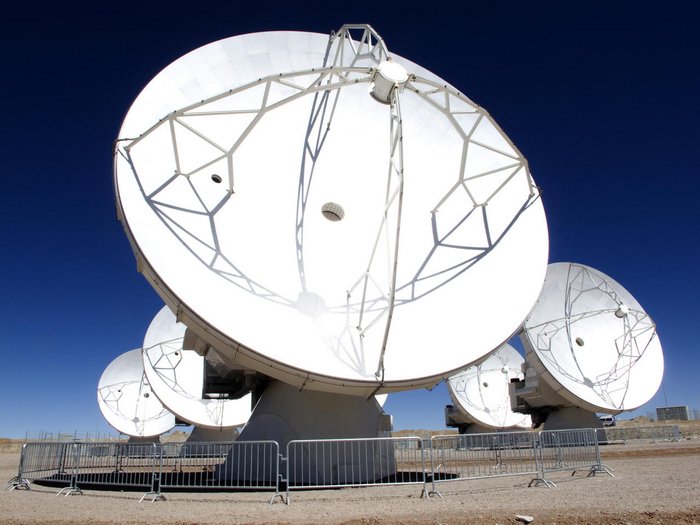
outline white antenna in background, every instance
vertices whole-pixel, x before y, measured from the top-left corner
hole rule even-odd
[[[203,349],[203,356],[193,349],[183,349],[186,327],[177,321],[174,315],[167,306],[161,309],[150,324],[144,340],[143,361],[145,372],[152,389],[164,405],[180,419],[199,428],[210,429],[232,428],[246,423],[251,413],[251,395],[246,388],[239,399],[222,393],[207,393],[207,359],[216,352],[210,348]]]
[[[523,379],[522,365],[525,359],[511,346],[505,343],[483,361],[449,378],[447,386],[454,405],[446,406],[446,423],[448,427],[457,427],[461,433],[481,433],[496,430],[529,428],[531,424],[530,416],[515,412],[511,408],[509,393],[509,385],[512,380]]]
[[[651,399],[658,389],[663,376],[663,355],[655,324],[632,295],[613,279],[598,270],[576,263],[555,263],[549,265],[542,294],[523,326],[521,339],[526,350],[526,376],[523,381],[512,384],[511,399],[516,410],[532,414],[534,424],[545,423],[546,428],[601,425],[594,412],[614,414],[637,408]]]
[[[167,410],[153,393],[144,372],[141,349],[134,349],[119,356],[110,363],[100,377],[97,389],[97,398],[99,407],[103,415],[109,424],[121,433],[137,438],[155,438],[175,427],[175,416]]]

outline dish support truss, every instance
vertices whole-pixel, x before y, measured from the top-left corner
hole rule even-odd
[[[405,81],[394,86],[388,101],[390,125],[386,190],[384,214],[375,237],[374,248],[365,269],[347,294],[347,304],[329,306],[329,311],[350,313],[343,345],[362,349],[364,336],[370,330],[383,330],[383,341],[374,376],[382,383],[384,376],[384,359],[395,305],[414,301],[452,280],[488,254],[516,221],[517,217],[539,198],[539,191],[530,175],[526,160],[494,123],[504,145],[502,149],[480,141],[475,132],[488,113],[450,86],[411,74]],[[133,170],[144,198],[165,224],[201,262],[234,284],[265,299],[291,307],[295,306],[297,298],[281,296],[242,272],[220,249],[214,217],[236,191],[236,153],[249,135],[266,115],[303,97],[313,96],[301,166],[297,198],[296,239],[300,284],[306,291],[303,248],[305,207],[317,160],[330,130],[340,93],[345,87],[374,82],[380,64],[392,60],[383,40],[369,25],[346,25],[330,35],[323,64],[319,68],[270,75],[170,113],[137,138],[119,140],[117,154],[124,157]],[[444,115],[463,142],[459,172],[454,184],[435,206],[432,213],[435,246],[412,280],[401,285],[396,282],[404,179],[403,138],[400,99],[404,92],[411,92]],[[156,131],[166,127],[170,132],[175,172],[155,190],[147,191],[139,180],[137,164],[132,157],[133,151]],[[192,239],[190,231],[183,234],[166,210],[175,207],[159,199],[159,194],[173,182],[184,177],[201,203],[201,209],[191,211],[208,222],[212,236]],[[433,254],[441,247],[455,248],[448,237],[473,213],[482,214],[485,245],[458,264],[428,274],[425,268]],[[513,178],[525,176],[530,195],[507,225],[498,231],[490,231],[487,209],[488,204]],[[251,120],[231,144],[222,144],[190,124],[194,119],[215,115],[246,116]],[[181,159],[183,152],[175,128],[184,129],[209,145],[217,154],[193,169],[183,170]],[[223,163],[226,167],[226,191],[224,196],[214,201],[201,196],[191,180],[192,176]],[[462,190],[474,208],[460,223],[439,232],[436,214],[451,196]],[[466,174],[468,148],[477,146],[497,153],[512,160],[484,173]],[[260,105],[226,110],[215,109],[223,100],[239,96],[256,89],[263,89]],[[470,188],[470,182],[496,174],[503,180],[485,196],[478,196]],[[381,249],[383,256],[381,265],[377,255]],[[390,284],[382,289],[379,281]]]

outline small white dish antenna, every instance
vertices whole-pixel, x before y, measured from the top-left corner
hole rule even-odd
[[[447,385],[451,397],[455,405],[465,418],[482,427],[498,430],[509,428],[531,428],[531,417],[512,411],[509,393],[509,386],[511,379],[523,379],[522,365],[524,361],[523,357],[510,345],[504,344],[491,354],[480,364],[472,366],[461,372],[449,378]]]
[[[198,427],[213,429],[243,425],[247,422],[252,410],[250,393],[237,399],[210,397],[204,397],[205,384],[205,357],[192,350],[183,350],[183,343],[186,327],[177,321],[175,316],[167,306],[162,308],[153,320],[148,329],[144,340],[143,361],[145,372],[152,389],[164,405],[180,419]]]
[[[549,265],[545,282],[540,299],[524,324],[521,339],[527,351],[526,361],[557,393],[575,406],[594,412],[613,414],[637,408],[650,400],[659,388],[664,368],[662,349],[654,322],[630,293],[610,277],[599,271],[584,265],[572,263],[555,263]]]
[[[121,433],[134,437],[156,437],[175,427],[175,416],[165,408],[153,391],[144,373],[143,363],[140,349],[135,349],[122,354],[110,363],[101,375],[97,390],[97,398],[99,407],[103,415],[109,424]]]
[[[369,26],[345,26],[331,35],[294,32],[257,33],[233,37],[198,48],[169,65],[146,86],[130,108],[119,134],[115,156],[115,186],[119,215],[145,277],[187,327],[245,369],[251,369],[301,388],[362,395],[433,386],[445,377],[484,356],[518,329],[539,294],[547,263],[548,231],[539,192],[524,158],[485,110],[440,78],[411,61],[389,53],[381,37]]]

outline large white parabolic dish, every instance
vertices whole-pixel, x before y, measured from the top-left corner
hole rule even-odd
[[[616,413],[637,408],[650,400],[659,388],[663,375],[663,355],[655,324],[632,295],[613,279],[598,270],[576,263],[554,263],[549,265],[541,297],[523,326],[522,340],[527,352],[526,359],[552,388],[574,405],[595,412]]]
[[[203,399],[205,358],[192,350],[183,350],[183,341],[186,327],[177,321],[175,316],[166,305],[159,312],[150,324],[144,339],[143,359],[145,372],[153,391],[167,408],[182,420],[199,427],[213,429],[238,426],[247,423],[252,410],[250,393],[238,399],[213,398]]]
[[[511,379],[523,379],[522,365],[524,361],[523,357],[510,345],[504,344],[478,365],[474,365],[459,373],[449,378],[447,385],[451,397],[460,412],[475,423],[488,428],[500,430],[508,428],[531,428],[531,417],[512,411],[509,393],[509,384]]]
[[[135,437],[156,437],[166,432],[175,426],[175,416],[165,408],[158,398],[152,391],[144,372],[141,349],[134,349],[119,356],[110,363],[101,375],[97,390],[97,398],[99,407],[103,415],[109,424],[120,432]]]
[[[548,248],[547,228],[542,204],[524,158],[486,112],[434,74],[397,55],[388,63],[385,44],[366,26],[353,41],[345,28],[333,36],[294,32],[257,33],[233,37],[201,47],[172,63],[147,85],[131,107],[120,130],[115,157],[115,186],[119,213],[142,272],[182,322],[238,364],[303,388],[364,395],[432,385],[504,343],[520,326],[538,296],[546,268]]]

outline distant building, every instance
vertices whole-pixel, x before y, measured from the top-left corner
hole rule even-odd
[[[676,420],[690,420],[689,410],[688,406],[668,406],[666,407],[660,407],[656,408],[657,421]]]

